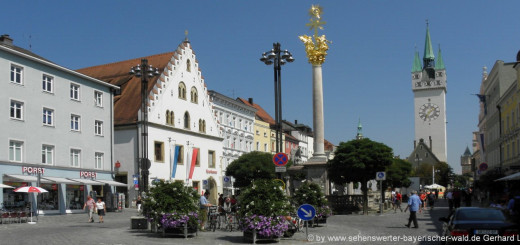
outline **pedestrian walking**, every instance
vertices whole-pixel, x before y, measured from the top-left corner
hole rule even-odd
[[[454,204],[453,196],[453,192],[452,189],[449,189],[446,195],[445,196],[448,201],[449,207],[450,214],[453,210]]]
[[[435,199],[435,194],[432,191],[427,197],[429,207],[430,205],[430,209],[431,211],[434,207]]]
[[[394,212],[395,214],[398,207],[402,213],[403,211],[403,210],[401,206],[402,200],[402,195],[398,192],[396,192],[395,197],[395,201]]]
[[[460,188],[459,190],[458,188],[454,190],[452,196],[453,194],[453,198],[454,208],[456,209],[460,207],[461,203],[462,194]]]
[[[422,203],[416,191],[411,191],[412,196],[408,199],[408,205],[406,209],[405,208],[405,213],[409,208],[410,212],[408,222],[405,226],[409,228],[410,228],[411,223],[413,222],[414,226],[413,228],[418,228],[417,216],[416,215],[417,211],[421,212],[422,208]]]
[[[105,201],[104,203],[100,197],[98,197],[98,201],[95,203],[98,216],[99,216],[99,223],[104,223],[104,217],[106,212],[106,208]]]
[[[94,222],[93,214],[94,210],[95,202],[93,198],[89,195],[87,197],[87,201],[84,205],[83,210],[85,210],[87,206],[88,208],[88,212],[87,212],[89,217],[89,221],[87,222]]]
[[[141,208],[142,202],[141,196],[138,196],[136,201],[136,205],[138,213],[140,214],[142,212]]]
[[[424,209],[425,207],[426,209],[426,196],[427,196],[425,192],[423,191],[421,191],[420,194],[420,199],[422,203]]]

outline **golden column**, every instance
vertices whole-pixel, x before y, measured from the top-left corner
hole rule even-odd
[[[312,65],[313,75],[313,116],[314,138],[314,143],[313,147],[314,151],[312,158],[309,160],[310,164],[323,164],[327,162],[327,159],[324,150],[324,126],[323,103],[322,69],[322,65],[325,59],[330,41],[326,40],[325,35],[318,36],[318,29],[323,30],[323,25],[327,23],[321,20],[322,8],[318,5],[313,5],[309,11],[309,15],[311,16],[310,23],[305,24],[315,31],[313,37],[305,35],[299,36],[300,40],[305,44],[305,50],[309,61]]]

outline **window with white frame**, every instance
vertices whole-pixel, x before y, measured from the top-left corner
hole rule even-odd
[[[80,167],[81,154],[81,150],[77,149],[71,149],[70,152],[70,166],[75,167]]]
[[[103,107],[103,93],[99,91],[95,91],[94,93],[94,97],[96,106],[101,107]]]
[[[74,100],[80,100],[80,86],[76,84],[70,84],[70,98]]]
[[[23,109],[24,103],[22,102],[11,100],[10,107],[10,118],[15,119],[23,120]]]
[[[23,68],[19,66],[13,65],[11,65],[11,72],[10,81],[13,83],[19,84],[23,84]]]
[[[45,164],[52,165],[54,160],[54,146],[48,145],[42,145],[42,164]]]
[[[53,77],[44,74],[42,80],[42,90],[45,92],[53,93]]]
[[[19,141],[17,141],[11,140],[9,146],[9,161],[18,162],[22,162],[23,148],[23,142]]]
[[[54,110],[46,108],[43,108],[43,124],[47,126],[53,126]]]
[[[71,117],[71,130],[74,131],[80,131],[80,117],[81,116],[72,114]]]
[[[98,120],[96,120],[95,123],[95,135],[97,135],[102,136],[103,134],[103,122]]]
[[[95,155],[95,168],[98,169],[102,169],[103,165],[104,154],[99,152],[96,152]]]

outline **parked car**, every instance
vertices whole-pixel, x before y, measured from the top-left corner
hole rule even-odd
[[[462,207],[451,213],[449,217],[442,217],[438,220],[444,222],[443,226],[443,230],[441,235],[448,238],[440,243],[444,244],[449,244],[461,242],[496,242],[513,241],[518,242],[519,226],[507,220],[502,210],[493,208]]]

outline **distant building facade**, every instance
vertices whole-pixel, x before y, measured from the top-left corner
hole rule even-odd
[[[31,185],[41,187],[49,191],[39,195],[39,203],[25,193],[16,193],[11,189],[0,190],[0,203],[15,208],[24,208],[30,201],[40,206],[33,205],[34,210],[46,214],[60,214],[81,212],[88,194],[109,198],[115,191],[112,186],[121,184],[113,181],[114,160],[113,133],[113,94],[119,87],[68,69],[13,44],[13,40],[7,35],[1,35],[0,41],[0,80],[2,88],[0,92],[0,116],[2,141],[0,141],[0,183],[16,187]],[[107,200],[107,207],[111,209],[113,203]]]

